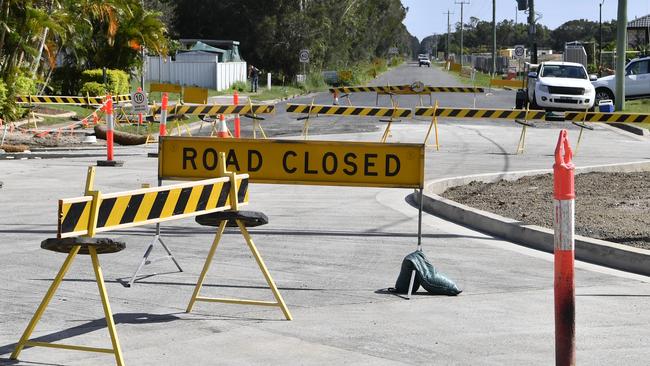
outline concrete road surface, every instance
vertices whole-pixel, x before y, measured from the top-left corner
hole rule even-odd
[[[185,270],[178,274],[170,261],[161,261],[144,268],[144,274],[159,274],[140,278],[132,288],[124,287],[153,236],[153,226],[117,231],[106,236],[127,242],[127,249],[119,253],[100,256],[126,365],[424,365],[548,365],[554,363],[553,256],[491,237],[425,214],[423,225],[423,250],[435,266],[464,289],[458,297],[430,296],[420,292],[409,301],[385,292],[395,282],[402,258],[416,248],[417,211],[405,201],[411,190],[393,189],[252,184],[249,209],[266,212],[271,222],[250,231],[295,319],[287,322],[278,308],[199,303],[190,315],[184,312],[215,231],[189,219],[163,224],[161,233]],[[0,238],[0,365],[112,365],[112,356],[44,348],[25,348],[18,363],[7,359],[65,256],[39,249],[39,241],[55,235],[57,199],[81,195],[87,166],[95,163],[96,157],[82,156],[57,159],[0,160]],[[647,365],[650,354],[650,279],[580,262],[576,263],[577,362],[584,365]],[[522,127],[509,122],[459,120],[440,122],[441,151],[427,148],[426,179],[493,172],[550,168],[558,132],[565,124],[548,124],[529,130],[525,155],[513,155]],[[88,257],[78,258],[33,335],[39,340],[103,347],[110,345]],[[205,295],[269,300],[273,298],[240,235],[230,230],[219,248],[203,291]],[[574,162],[580,166],[650,159],[649,141],[606,126],[585,133]],[[117,158],[126,161],[123,168],[98,168],[96,187],[106,193],[137,188],[143,183],[156,183],[157,160],[145,157],[154,147],[121,147],[116,150]],[[364,141],[378,141],[384,125],[372,120],[358,130],[355,118],[340,133],[313,136],[309,139]],[[414,81],[452,83],[439,70],[405,66],[381,76],[396,84]],[[390,142],[422,142],[429,121],[407,120],[395,125]],[[295,135],[300,123],[289,124],[290,117],[280,113],[268,122],[268,129],[282,136]],[[490,103],[505,107],[509,92],[478,97],[477,104]],[[471,96],[441,95],[444,104],[473,104]],[[374,105],[374,95],[358,96],[359,104]],[[575,145],[578,129],[570,129],[571,142]],[[315,102],[327,102],[328,95],[318,94]]]

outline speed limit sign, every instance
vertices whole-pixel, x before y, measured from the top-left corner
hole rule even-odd
[[[137,91],[131,94],[131,100],[133,108],[133,112],[136,113],[146,113],[148,104],[147,97],[145,93],[141,91]]]
[[[309,63],[310,56],[309,54],[309,50],[307,49],[302,49],[299,53],[299,61],[302,63]]]
[[[525,46],[523,45],[516,45],[514,49],[514,55],[518,58],[523,58],[525,55]]]

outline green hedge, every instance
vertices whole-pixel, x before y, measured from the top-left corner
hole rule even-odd
[[[87,82],[83,84],[79,92],[81,95],[86,96],[103,96],[107,94],[107,91],[105,85],[97,82],[91,81],[92,82]]]
[[[3,80],[1,78],[0,81],[0,114],[2,114],[2,112],[5,108],[7,99],[7,95],[8,91],[6,86]]]
[[[129,77],[126,72],[119,70],[106,69],[106,83],[105,88],[109,92],[116,95],[119,94],[129,94]],[[102,69],[95,69],[91,70],[86,70],[81,73],[81,81],[84,86],[88,83],[94,82],[99,84],[103,84],[103,73]],[[83,93],[83,86],[80,92]]]
[[[23,75],[20,75],[16,77],[14,84],[14,91],[16,95],[35,95],[37,92],[36,85],[35,81],[31,78]]]

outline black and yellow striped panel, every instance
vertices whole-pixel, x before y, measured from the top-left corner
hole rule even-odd
[[[462,108],[447,108],[421,107],[415,109],[415,116],[432,117],[435,110],[436,116],[443,118],[472,118],[495,119],[508,119],[512,120],[516,119],[537,120],[543,120],[545,117],[545,111],[531,110],[527,111],[523,110],[499,109],[484,109]]]
[[[621,123],[650,123],[650,114],[624,113],[612,113],[590,112],[565,112],[565,120],[579,122],[583,121],[588,122]]]
[[[113,100],[119,102],[130,102],[131,100],[131,95],[129,94],[125,94],[123,95],[119,95],[113,96]]]
[[[169,114],[180,115],[208,115],[231,114],[265,114],[274,113],[275,109],[275,105],[266,105],[255,104],[251,105],[181,105],[171,106],[167,109]],[[159,114],[162,108],[159,105],[151,108],[153,114]]]
[[[401,108],[374,107],[356,106],[317,105],[303,104],[287,104],[287,113],[301,113],[313,115],[317,114],[326,115],[364,116],[369,117],[385,117],[389,116],[396,117],[411,117],[411,109]]]
[[[446,93],[483,93],[486,89],[475,87],[467,87],[445,86],[441,87],[433,86],[425,86],[423,92],[414,92],[411,85],[397,85],[393,86],[361,86],[329,88],[330,93],[338,92],[341,93],[366,92],[376,92],[382,94],[392,93],[399,94],[423,94],[443,92]]]
[[[16,96],[16,103],[21,104],[65,104],[88,105],[102,105],[104,98],[102,97],[89,97],[67,96],[52,96],[35,95],[31,96]]]
[[[101,197],[97,219],[97,227],[96,232],[103,232],[124,227],[132,227],[214,212],[227,210],[231,208],[230,194],[231,183],[229,178],[218,178],[207,180],[162,187],[106,195]],[[62,238],[83,235],[88,233],[92,196],[59,201],[58,237]],[[248,176],[244,175],[237,178],[238,186],[237,194],[239,204],[246,204],[248,200]]]

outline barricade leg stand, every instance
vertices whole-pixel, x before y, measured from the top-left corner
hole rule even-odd
[[[419,188],[419,201],[418,224],[418,234],[417,251],[422,251],[422,223],[423,201],[423,188]],[[411,298],[416,272],[413,268],[411,275],[407,296],[407,300]]]
[[[307,141],[308,135],[309,125],[311,113],[314,103],[314,99],[312,99],[312,101],[306,117],[301,117],[298,119],[304,119],[304,123],[302,131],[303,138]]]
[[[163,241],[161,236],[160,223],[156,223],[155,234],[150,244],[147,248],[139,265],[126,286],[127,287],[132,287],[138,275],[144,266],[157,262],[161,260],[170,259],[174,264],[178,270],[178,272],[183,272],[182,268],[168,247]],[[159,243],[167,255],[150,259],[149,258],[153,250],[156,243]],[[158,186],[162,186],[162,180],[158,179]],[[149,188],[144,186],[143,186],[143,188]]]
[[[386,143],[387,140],[391,135],[390,129],[393,122],[397,122],[400,120],[396,120],[395,117],[397,117],[397,110],[398,106],[396,103],[392,103],[393,107],[393,111],[389,119],[390,120],[379,120],[382,122],[387,122],[387,125],[385,130],[379,142]],[[391,100],[392,102],[392,98],[391,96]]]
[[[342,97],[346,98],[348,106],[352,106],[351,100],[350,97],[350,93],[348,93],[342,96]]]
[[[573,122],[571,123],[581,128],[578,137],[575,148],[573,151],[573,156],[577,156],[577,152],[582,138],[584,129],[593,130],[593,127],[589,126],[586,124],[586,120],[588,112],[588,110],[585,110],[585,111],[582,123],[578,122]]]
[[[196,301],[204,302],[213,302],[233,304],[268,306],[276,306],[281,308],[286,320],[292,320],[291,314],[268,270],[246,227],[246,223],[249,222],[251,226],[267,224],[268,220],[262,213],[256,212],[252,212],[238,211],[237,192],[234,173],[226,172],[225,167],[225,153],[219,153],[219,175],[223,176],[230,175],[232,183],[230,196],[232,204],[232,211],[218,212],[197,217],[197,222],[203,225],[214,226],[218,224],[218,228],[207,256],[203,268],[195,286],[192,296],[186,309],[187,314],[191,312]],[[263,275],[276,300],[277,301],[266,301],[226,298],[215,298],[199,296],[203,284],[226,226],[231,221],[235,222],[246,242],[248,247]]]
[[[522,130],[518,144],[517,149],[515,154],[517,155],[519,154],[523,154],[525,150],[525,142],[527,127],[532,127],[533,125],[528,122],[527,119],[529,110],[527,104],[525,116],[523,121],[515,119],[515,122],[521,125],[522,125]]]
[[[428,140],[432,129],[433,127],[435,130],[435,143],[436,151],[439,151],[438,129],[437,120],[437,114],[436,116],[438,105],[438,101],[436,100],[434,107],[434,109],[431,123],[425,136],[424,143],[426,145],[428,144]]]
[[[114,354],[117,366],[123,366],[124,362],[106,289],[97,253],[114,253],[125,249],[124,243],[116,242],[109,239],[99,239],[93,238],[97,222],[101,192],[93,190],[94,174],[94,168],[90,166],[86,182],[86,195],[92,195],[93,198],[88,226],[88,235],[84,237],[61,239],[47,239],[41,243],[41,248],[57,252],[68,253],[66,258],[33,316],[12,353],[9,359],[16,360],[25,346],[55,348],[88,352]],[[102,348],[35,341],[30,340],[31,335],[61,283],[77,254],[86,254],[90,255],[95,276],[112,345],[112,348]]]
[[[257,132],[258,128],[260,132],[264,138],[264,140],[268,138],[263,129],[260,121],[265,119],[257,116],[256,113],[252,112],[253,110],[252,101],[249,97],[248,99],[248,103],[251,110],[251,114],[247,116],[253,120],[253,139],[256,139]]]

